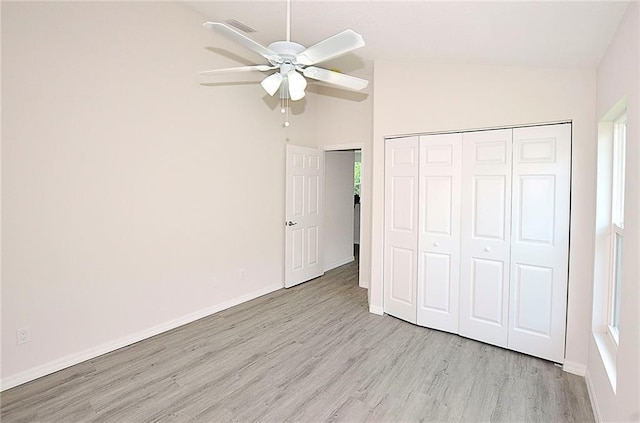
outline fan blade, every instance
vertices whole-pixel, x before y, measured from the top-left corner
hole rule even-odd
[[[272,96],[277,92],[284,78],[279,72],[277,72],[265,78],[261,83],[262,86],[269,95]]]
[[[365,44],[361,35],[349,29],[347,29],[308,48],[295,56],[299,64],[307,66],[322,62],[364,46]]]
[[[248,37],[221,23],[213,22],[206,22],[202,25],[217,32],[240,45],[259,54],[267,59],[275,59],[280,58],[278,54],[260,44]]]
[[[304,77],[295,70],[291,70],[291,71],[287,73],[289,92],[290,97],[292,101],[296,101],[302,99],[305,95],[305,90],[307,83]]]
[[[236,67],[220,69],[204,71],[199,72],[202,75],[210,75],[230,73],[243,72],[259,71],[263,72],[277,68],[276,66],[260,65],[256,65],[254,66],[248,66]]]
[[[367,87],[369,82],[368,80],[363,79],[328,70],[323,68],[315,67],[309,67],[303,70],[303,76],[314,79],[345,88],[358,91]]]

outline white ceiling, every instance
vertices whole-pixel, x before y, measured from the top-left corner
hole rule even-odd
[[[350,27],[363,36],[366,46],[344,57],[329,62],[325,67],[336,67],[345,72],[367,76],[373,60],[395,60],[446,63],[465,63],[567,68],[595,68],[600,61],[620,21],[628,1],[522,1],[498,2],[476,1],[461,2],[447,1],[388,1],[291,0],[291,40],[308,46]],[[229,19],[235,19],[257,30],[248,36],[265,45],[285,38],[286,12],[286,0],[270,1],[185,1],[181,3],[203,15],[207,20],[224,22]],[[254,54],[239,47],[231,53],[262,63]],[[215,46],[218,35],[212,33],[211,46]]]

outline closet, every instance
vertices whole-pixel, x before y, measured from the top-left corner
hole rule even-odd
[[[570,187],[571,123],[514,128],[387,138],[385,149],[384,309],[387,313],[415,324],[449,332],[561,363],[564,359],[568,266]]]

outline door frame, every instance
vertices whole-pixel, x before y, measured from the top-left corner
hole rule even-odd
[[[363,280],[363,274],[364,266],[362,258],[363,251],[366,251],[370,246],[363,244],[363,221],[362,217],[365,213],[365,210],[369,211],[369,207],[365,205],[369,195],[368,189],[369,187],[369,182],[365,175],[368,170],[369,162],[368,152],[365,153],[365,143],[353,143],[326,145],[322,145],[318,147],[324,154],[328,151],[361,150],[361,196],[360,202],[361,206],[360,235],[360,255],[359,264],[358,283],[361,288],[369,288],[369,283]],[[324,244],[322,248],[324,249]]]

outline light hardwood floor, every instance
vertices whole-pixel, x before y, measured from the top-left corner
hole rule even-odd
[[[415,326],[389,316],[382,317],[368,313],[366,290],[357,287],[357,264],[353,263],[330,271],[323,277],[290,289],[276,292],[2,393],[1,422],[64,422],[259,421],[270,422],[315,421],[418,421],[591,422],[593,418],[584,379],[564,372],[552,363],[456,336]]]

